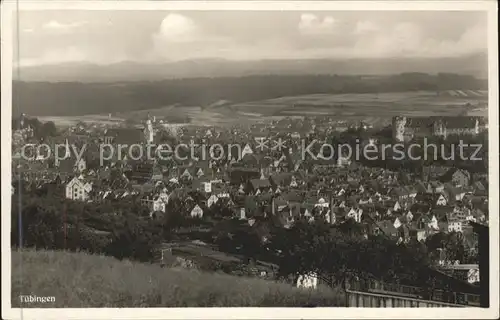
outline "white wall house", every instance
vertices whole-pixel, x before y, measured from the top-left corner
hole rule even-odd
[[[89,182],[82,181],[84,180],[79,177],[74,177],[66,186],[66,197],[67,199],[83,201],[88,201],[89,199],[89,193],[91,192],[92,188],[92,184]]]
[[[441,206],[445,206],[447,204],[447,200],[445,196],[442,194],[441,193],[436,201],[436,205]]]
[[[448,232],[462,232],[462,221],[458,220],[450,220],[448,223]]]
[[[84,169],[85,171],[87,167],[86,165],[86,161],[83,159],[79,159],[75,164],[75,165],[77,172],[81,172],[80,173],[84,171]]]
[[[433,215],[429,223],[428,222],[428,227],[435,230],[439,230],[438,221],[435,215]]]
[[[480,281],[480,273],[479,268],[473,268],[469,270],[467,276],[467,281],[470,283],[476,283]]]
[[[212,194],[207,201],[207,207],[209,207],[209,208],[216,203],[217,203],[218,199],[218,197],[216,195]]]
[[[316,275],[317,274],[311,273],[310,274],[304,275],[300,275],[297,280],[297,284],[296,284],[298,288],[305,288],[316,289],[318,284],[318,279]]]
[[[157,198],[159,199],[155,199],[152,203],[152,211],[158,211],[165,212],[166,210],[166,202],[165,202],[161,199]]]
[[[192,216],[190,217],[197,217],[202,218],[203,216],[203,210],[199,207],[201,206],[196,205],[191,211],[190,215]]]

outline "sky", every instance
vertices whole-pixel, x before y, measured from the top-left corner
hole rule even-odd
[[[279,11],[116,11],[67,10],[63,11],[21,11],[19,15],[19,30],[16,25],[14,31],[18,35],[20,66],[26,66],[80,62],[108,64],[126,61],[157,63],[189,59],[218,58],[237,60],[279,59],[358,58],[427,57],[456,57],[487,52],[487,28],[486,13],[458,11],[325,11],[317,12]]]

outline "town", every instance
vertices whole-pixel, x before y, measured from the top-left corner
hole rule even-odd
[[[418,288],[432,277],[437,282],[431,290],[454,293],[451,297],[431,298],[453,303],[479,306],[480,285],[484,284],[486,275],[480,272],[480,241],[473,225],[488,225],[488,130],[484,118],[463,116],[426,118],[395,117],[389,126],[377,127],[358,121],[339,120],[334,117],[289,117],[246,125],[216,126],[172,125],[159,117],[149,116],[138,126],[124,122],[116,125],[81,122],[63,129],[24,114],[13,121],[12,202],[12,241],[18,245],[87,251],[170,266],[174,265],[275,279],[285,277],[300,287],[314,287],[320,282],[336,285],[347,279],[365,278],[388,287],[396,278],[400,288]],[[419,143],[424,138],[448,148],[460,140],[483,147],[473,152],[478,160],[453,159],[434,154],[430,158],[414,160],[353,158],[312,148],[319,157],[303,157],[303,146],[315,141],[320,143],[371,146],[387,143]],[[131,150],[147,145],[169,145],[176,156],[162,157],[162,148],[153,149],[153,156]],[[53,157],[56,145],[68,146],[64,159]],[[81,157],[70,152],[69,146],[84,151]],[[458,302],[457,293],[470,295]],[[364,246],[370,247],[365,256],[361,253]],[[127,145],[123,152],[109,152],[120,148]],[[21,236],[19,223],[27,232]],[[218,146],[207,151],[202,146]],[[360,285],[355,280],[347,286]]]

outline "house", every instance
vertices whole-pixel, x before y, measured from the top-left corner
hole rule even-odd
[[[484,182],[479,181],[475,181],[472,186],[475,193],[478,192],[483,192],[488,191],[483,183]]]
[[[69,173],[75,172],[80,173],[82,173],[86,168],[86,163],[85,159],[65,158],[67,159],[60,160],[55,163],[56,166],[60,172]]]
[[[457,187],[450,185],[445,185],[445,192],[446,190],[449,196],[449,199],[451,199],[454,201],[462,201],[467,192],[465,188],[463,187]]]
[[[207,207],[209,208],[216,203],[220,199],[214,194],[212,194],[207,200]]]
[[[246,210],[244,206],[243,207],[239,207],[239,219],[241,220],[245,220],[247,218],[246,215]]]
[[[389,220],[382,220],[384,221],[376,222],[372,231],[374,235],[380,235],[378,234],[384,235],[391,238],[397,238],[399,234],[398,230],[394,227],[393,223]]]
[[[432,188],[432,193],[441,193],[444,189],[444,184],[438,181],[431,181],[430,184]]]
[[[168,204],[169,196],[165,191],[162,191],[161,193],[144,196],[141,200],[141,204],[145,206],[152,212],[165,212],[166,210],[166,205]]]
[[[104,135],[103,142],[107,144],[112,144],[125,145],[129,146],[135,144],[139,144],[145,141],[145,137],[143,129],[133,128],[112,128],[105,131]]]
[[[452,167],[442,176],[441,175],[440,181],[444,183],[450,182],[454,185],[456,186],[460,186],[464,187],[469,186],[470,180],[471,180],[471,176],[469,172],[465,170]]]
[[[84,181],[83,177],[75,177],[66,184],[66,197],[67,199],[83,201],[88,201],[90,197],[90,193],[92,190],[92,183]]]
[[[282,187],[289,187],[297,184],[296,179],[294,183],[293,180],[293,174],[291,173],[279,173],[277,174],[271,175],[270,180],[271,183],[274,188]]]
[[[393,224],[394,228],[398,229],[403,225],[400,218],[398,217],[396,217],[393,222]]]
[[[324,208],[328,208],[330,205],[330,203],[325,200],[325,199],[321,197],[322,198],[319,198],[316,202],[314,206],[317,207]]]
[[[416,183],[415,188],[418,194],[423,195],[427,194],[431,194],[433,193],[433,189],[431,184],[427,182],[424,182],[420,181]]]
[[[466,281],[471,284],[480,282],[479,273],[479,266],[476,264],[452,264],[450,265],[444,265],[440,268],[446,273],[461,280]]]
[[[304,198],[303,197],[299,192],[295,191],[289,191],[281,194],[281,197],[286,201],[289,203],[294,203],[298,204],[303,202]]]
[[[296,286],[299,288],[301,288],[316,289],[318,284],[318,279],[315,273],[308,273],[310,274],[303,275],[299,275],[297,279]]]
[[[460,232],[460,234],[463,230],[462,228],[463,224],[463,221],[460,220],[455,218],[449,218],[448,221],[448,232]]]
[[[435,196],[434,203],[435,205],[440,206],[446,206],[448,204],[448,200],[447,199],[443,193],[440,194]]]
[[[194,218],[195,217],[202,218],[204,213],[202,208],[198,205],[195,205],[191,211],[190,212],[190,216]]]
[[[269,180],[267,179],[251,179],[249,182],[249,186],[248,188],[251,193],[256,194],[256,192],[257,192],[261,193],[270,189],[271,188],[271,184]]]
[[[401,210],[402,208],[402,207],[399,201],[394,201],[390,200],[386,202],[385,201],[386,207],[387,205],[388,210],[387,214],[389,215],[393,213],[391,212],[397,212]]]
[[[191,172],[190,167],[184,167],[180,172],[179,180],[192,180],[193,178],[193,174]]]
[[[427,225],[429,229],[435,230],[439,230],[440,229],[439,227],[438,220],[435,215],[432,215],[429,220]]]
[[[402,187],[398,187],[391,190],[390,195],[391,196],[395,197],[400,203],[402,203],[406,202],[415,198],[417,194],[417,190],[414,188],[403,186]]]
[[[418,224],[416,223],[410,223],[409,226],[410,234],[410,238],[414,239],[420,242],[421,241],[425,241],[427,234],[426,230],[422,228],[419,228]]]
[[[346,216],[348,218],[350,218],[354,220],[355,222],[360,223],[361,223],[361,221],[363,213],[363,209],[357,208],[351,208],[348,212]]]
[[[231,183],[231,184],[235,184],[239,185],[241,184],[245,184],[252,179],[256,179],[260,178],[260,172],[258,169],[248,168],[235,168],[228,171],[229,179]]]
[[[133,181],[138,184],[142,184],[151,181],[153,177],[154,173],[154,164],[150,162],[139,162],[135,164],[134,164],[131,171],[130,171],[128,179],[131,181]]]
[[[212,194],[216,195],[218,199],[230,199],[231,197],[231,196],[227,188],[225,187],[217,187],[212,190]]]
[[[414,216],[412,212],[409,209],[405,215],[404,215],[406,219],[406,220],[411,222],[412,221]]]

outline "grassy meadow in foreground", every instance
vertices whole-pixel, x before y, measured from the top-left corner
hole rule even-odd
[[[12,307],[20,307],[19,295],[55,296],[55,303],[23,303],[22,307],[71,307],[75,308],[90,307],[291,307],[320,306],[337,307],[344,306],[344,295],[341,289],[318,288],[317,290],[299,289],[287,284],[220,274],[211,274],[188,270],[162,268],[156,265],[149,265],[126,261],[120,261],[110,257],[68,252],[23,250],[12,252]]]

